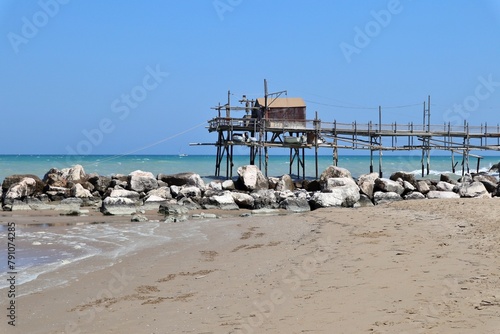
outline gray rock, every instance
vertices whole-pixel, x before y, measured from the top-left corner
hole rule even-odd
[[[333,178],[352,178],[351,174],[347,169],[331,165],[331,166],[327,167],[322,173],[319,181],[322,186],[326,183],[328,179]]]
[[[428,199],[445,199],[460,198],[460,195],[454,192],[438,191],[429,191],[426,195]]]
[[[218,181],[211,181],[207,186],[207,188],[208,190],[221,191],[223,190],[222,186],[222,182]]]
[[[89,210],[76,210],[74,211],[70,211],[62,212],[58,215],[63,216],[87,216],[87,215],[89,212]]]
[[[181,173],[168,175],[162,174],[157,175],[157,179],[167,183],[170,186],[174,185],[179,186],[192,186],[197,187],[205,191],[205,184],[199,174],[189,172],[187,173]]]
[[[414,175],[415,174],[402,171],[399,171],[394,173],[390,176],[390,180],[395,181],[399,180],[397,179],[403,179],[401,180],[405,181],[409,182],[412,186],[416,187],[417,183]]]
[[[158,196],[152,195],[146,198],[142,207],[143,210],[150,211],[158,211],[160,207],[160,205],[164,205],[167,203],[167,199]]]
[[[450,175],[444,174],[440,174],[440,181],[446,182],[452,184],[453,184],[452,179],[448,176]]]
[[[168,188],[170,188],[171,194],[173,198],[177,198],[179,196],[181,188],[180,186],[172,185]]]
[[[296,197],[294,193],[295,192],[289,191],[291,190],[287,190],[285,191],[275,191],[275,195],[277,199],[278,202],[280,202],[288,198],[294,198]]]
[[[183,197],[177,201],[178,204],[183,206],[189,210],[196,210],[201,209],[201,206],[191,198],[189,198]]]
[[[255,190],[265,190],[269,188],[269,185],[267,180],[260,170],[254,165],[247,165],[245,166],[239,167],[237,171],[239,176],[238,183],[242,185],[244,190],[254,191]]]
[[[117,188],[124,189],[128,187],[128,183],[127,181],[123,181],[119,179],[112,179],[110,183],[110,188],[117,189]]]
[[[280,180],[279,178],[275,177],[268,177],[268,188],[271,189],[275,190]]]
[[[127,182],[128,180],[128,175],[122,174],[115,174],[111,176],[112,180],[122,181],[123,182]]]
[[[161,187],[168,187],[169,185],[167,183],[160,180],[157,180],[158,185],[159,189]]]
[[[142,215],[134,215],[133,217],[132,215],[131,222],[147,222],[148,220],[148,218],[146,216]]]
[[[278,208],[278,205],[274,190],[269,189],[267,190],[260,190],[254,191],[250,194],[254,199],[254,208],[257,209],[267,208],[268,209],[274,209]]]
[[[491,175],[478,174],[480,175],[474,175],[473,180],[475,182],[481,182],[485,187],[489,193],[491,193],[496,194],[497,184],[498,183],[495,177]]]
[[[90,191],[84,188],[83,187],[81,184],[77,183],[71,188],[70,192],[70,196],[80,198],[89,198],[93,197],[93,196]]]
[[[430,183],[424,180],[421,180],[417,182],[417,186],[416,187],[417,191],[425,195],[426,194],[431,190],[430,187]]]
[[[65,168],[61,170],[62,174],[62,177],[68,181],[72,181],[74,182],[81,181],[86,179],[86,174],[82,165],[77,164],[70,168]]]
[[[232,210],[237,210],[239,209],[238,205],[234,201],[233,197],[229,191],[225,191],[219,195],[215,195],[210,197],[204,197],[201,202],[202,208],[207,209],[211,209]]]
[[[25,201],[30,207],[33,210],[39,211],[46,210],[54,210],[55,206],[53,205],[49,205],[48,202],[45,202],[37,198],[27,198]]]
[[[4,211],[29,211],[33,209],[25,202],[17,199],[13,199],[10,205],[5,205],[4,207]]]
[[[414,185],[407,181],[403,181],[404,193],[407,193],[415,191],[416,189]]]
[[[82,206],[90,207],[94,207],[99,208],[102,206],[102,201],[100,197],[101,196],[96,196],[92,197],[81,198],[82,200]]]
[[[295,189],[295,185],[290,175],[284,174],[280,179],[275,188],[278,191],[283,191],[287,190],[292,191]]]
[[[163,186],[156,189],[152,190],[147,193],[146,199],[149,197],[153,196],[160,197],[167,200],[172,199],[172,196],[170,188],[166,186]]]
[[[322,191],[325,192],[331,192],[336,188],[343,187],[347,187],[352,188],[353,191],[355,191],[359,192],[359,188],[355,181],[351,178],[340,177],[338,178],[330,178],[323,182],[322,185]]]
[[[287,198],[280,202],[279,207],[288,211],[296,213],[302,212],[306,212],[311,210],[308,200],[304,198],[293,198],[289,197],[291,198]]]
[[[60,187],[48,186],[47,190],[46,190],[45,194],[47,194],[51,201],[60,201],[70,196],[70,189],[62,187]]]
[[[139,192],[147,192],[158,188],[158,183],[155,177],[152,173],[139,170],[130,173],[127,180],[128,184],[127,188],[133,191]]]
[[[359,201],[360,197],[359,189],[356,184],[355,186],[349,185],[330,188],[332,189],[327,193],[319,192],[314,193],[310,199],[311,205],[315,209],[323,207],[341,206],[346,207],[352,207],[355,203]]]
[[[441,191],[453,191],[455,187],[455,186],[449,183],[441,181],[439,181],[436,185],[436,190]]]
[[[102,203],[101,212],[106,215],[130,215],[136,213],[136,209],[135,201],[129,198],[121,197],[106,197]]]
[[[185,215],[181,215],[179,216],[169,216],[165,221],[165,223],[174,223],[183,222],[188,220],[188,217]]]
[[[298,189],[294,191],[295,197],[300,198],[301,198],[309,200],[310,198],[309,192],[307,190],[303,189]]]
[[[66,187],[67,183],[67,179],[66,178],[63,174],[63,172],[55,168],[52,168],[44,175],[43,182],[50,186],[57,187]]]
[[[394,192],[400,195],[404,193],[404,189],[402,185],[399,182],[395,181],[385,178],[379,178],[375,180],[375,188],[374,190],[378,192]]]
[[[359,207],[373,207],[374,205],[372,201],[368,196],[364,194],[360,194],[360,199],[352,206],[356,208]]]
[[[188,208],[182,205],[180,205],[176,203],[166,203],[168,204],[160,205],[159,212],[160,213],[166,215],[177,216],[181,216],[186,214],[190,211],[189,210]]]
[[[45,185],[45,184],[38,176],[31,174],[16,174],[14,175],[6,176],[2,183],[2,192],[6,192],[11,186],[20,182],[24,179],[26,178],[30,178],[36,181],[35,195],[36,194],[41,194]]]
[[[425,199],[426,197],[422,193],[418,192],[415,191],[408,194],[403,198],[406,200],[412,200]]]
[[[225,190],[235,190],[235,185],[233,181],[231,180],[226,180],[222,182],[222,189]]]
[[[378,191],[374,193],[374,203],[377,205],[384,204],[396,201],[400,201],[403,200],[399,193],[393,192],[386,192]]]
[[[100,176],[96,174],[90,174],[92,175],[88,175],[88,180],[94,187],[94,189],[98,191],[101,195],[105,193],[108,188],[110,187],[111,181],[111,177],[104,176]]]
[[[379,174],[377,173],[368,173],[370,174],[365,174],[360,176],[358,179],[357,184],[361,192],[366,195],[371,199],[373,198],[373,194],[375,185],[375,180],[379,178]]]
[[[483,184],[483,183],[475,181],[469,184],[463,184],[459,187],[459,191],[458,193],[461,197],[476,198],[487,198],[491,197],[491,196]]]
[[[118,189],[113,189],[109,196],[109,197],[116,198],[128,198],[133,200],[136,201],[140,198],[140,194],[137,192],[129,190],[121,189],[122,188]]]
[[[235,203],[237,204],[239,208],[249,209],[253,209],[255,200],[253,199],[255,198],[250,195],[245,193],[233,192],[231,194]]]
[[[11,185],[6,192],[4,198],[8,200],[21,199],[25,198],[25,197],[33,195],[35,193],[37,184],[35,179],[29,177],[25,177],[18,182]]]
[[[195,186],[184,186],[180,188],[179,194],[185,197],[192,198],[201,198],[202,194],[201,189]]]

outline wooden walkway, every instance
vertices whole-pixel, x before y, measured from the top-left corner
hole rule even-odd
[[[471,154],[470,151],[500,151],[500,125],[490,126],[486,125],[472,126],[465,122],[462,126],[449,124],[435,125],[406,123],[408,124],[356,123],[323,122],[317,118],[311,120],[272,119],[240,118],[217,117],[208,121],[208,132],[218,132],[218,140],[214,143],[199,143],[191,145],[213,145],[217,147],[215,175],[220,177],[225,157],[226,177],[230,179],[233,175],[233,146],[248,146],[249,152],[250,164],[256,164],[267,173],[269,148],[290,148],[290,174],[292,174],[292,166],[297,162],[297,175],[305,177],[304,149],[315,149],[316,177],[318,177],[317,162],[318,150],[326,148],[332,149],[332,164],[338,165],[338,149],[366,150],[370,152],[371,159],[370,170],[373,173],[373,154],[379,152],[379,174],[382,175],[382,151],[399,151],[422,150],[422,176],[425,176],[425,165],[428,175],[430,168],[430,150],[450,151],[453,159],[454,154],[462,154],[462,173],[470,172],[469,157],[477,158],[479,167],[480,156]],[[291,144],[286,137],[297,137],[303,139]],[[242,142],[240,135],[247,136]]]

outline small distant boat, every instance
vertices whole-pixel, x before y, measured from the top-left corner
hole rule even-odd
[[[189,155],[185,153],[181,153],[177,155],[180,157],[186,157]]]

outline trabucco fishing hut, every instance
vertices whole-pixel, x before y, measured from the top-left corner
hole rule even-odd
[[[431,125],[430,97],[423,104],[423,119],[422,124],[409,123],[405,124],[382,124],[382,107],[378,109],[378,121],[362,124],[355,122],[349,123],[325,122],[318,118],[318,112],[313,119],[306,119],[306,104],[302,98],[282,97],[287,91],[268,93],[267,82],[264,79],[264,97],[250,100],[244,95],[237,106],[231,104],[231,94],[229,90],[226,104],[213,107],[217,112],[217,116],[208,121],[208,131],[217,133],[217,141],[213,143],[194,143],[190,145],[211,145],[216,146],[215,176],[221,176],[222,169],[225,164],[225,178],[233,178],[233,160],[234,146],[249,147],[249,164],[258,165],[267,177],[269,160],[269,148],[289,148],[290,156],[289,174],[296,165],[297,171],[296,175],[305,179],[305,149],[314,149],[315,175],[318,179],[318,150],[324,148],[332,149],[332,164],[338,166],[339,149],[370,150],[370,172],[374,171],[374,154],[378,152],[378,172],[382,178],[382,151],[399,151],[422,150],[421,160],[422,176],[430,173],[430,150],[443,150],[451,152],[451,162],[453,173],[456,167],[455,154],[462,156],[462,175],[470,172],[469,163],[471,157],[477,159],[476,171],[479,171],[481,156],[471,154],[470,151],[500,150],[500,125],[490,126],[486,125],[470,126],[466,121],[459,126],[446,123],[439,125]],[[234,117],[235,112],[244,112],[243,117]]]

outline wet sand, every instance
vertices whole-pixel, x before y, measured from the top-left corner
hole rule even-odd
[[[500,331],[500,217],[500,198],[475,200],[469,199],[404,201],[370,208],[349,209],[341,208],[320,209],[309,213],[280,216],[242,218],[236,216],[206,221],[193,220],[179,223],[162,224],[156,232],[172,236],[171,242],[133,252],[106,268],[94,271],[94,260],[82,261],[77,268],[89,270],[65,284],[17,298],[17,318],[15,330],[7,325],[5,315],[0,325],[1,332],[36,333],[331,333],[494,333]],[[54,279],[73,269],[62,267],[59,271],[45,274]],[[53,223],[54,217],[48,217],[29,218]],[[5,297],[6,291],[2,290],[1,309],[6,310]],[[26,283],[26,289],[37,282]]]

